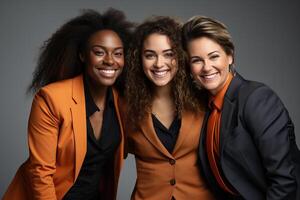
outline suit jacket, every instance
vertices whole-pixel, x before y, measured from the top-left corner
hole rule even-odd
[[[287,199],[291,200],[296,199],[295,195],[297,190],[296,173],[296,151],[298,150],[295,141],[295,136],[292,122],[286,109],[276,94],[269,88],[263,84],[245,80],[238,74],[233,79],[225,95],[221,116],[220,133],[220,152],[219,167],[224,177],[237,191],[242,196],[237,198],[229,197],[221,191],[211,171],[205,149],[206,125],[202,131],[199,148],[200,168],[205,177],[218,199],[253,199],[258,200],[266,199],[270,200],[283,199]],[[258,86],[252,91],[242,91],[249,89],[249,84],[254,84]],[[207,119],[210,113],[207,113],[205,121]]]
[[[50,84],[42,88],[34,97],[31,109],[28,126],[29,158],[19,169],[4,196],[2,200],[30,200],[34,199],[47,200],[62,199],[65,194],[75,182],[80,170],[85,157],[87,145],[86,120],[86,115],[84,89],[82,74],[74,78]],[[103,186],[109,186],[109,188],[103,188],[104,192],[109,191],[109,194],[105,194],[108,200],[115,199],[118,179],[123,158],[123,130],[120,123],[122,137],[120,146],[116,152],[114,163],[110,174],[112,175]],[[114,89],[113,93],[117,116],[120,122],[119,110],[117,106],[118,96]]]
[[[197,166],[197,151],[202,123],[204,116],[204,112],[195,115],[190,112],[184,112],[182,115],[182,122],[178,138],[172,154],[171,155],[161,142],[154,129],[150,112],[148,113],[144,120],[139,123],[139,128],[135,131],[129,131],[124,124],[125,135],[126,135],[128,143],[128,151],[135,155],[137,172],[137,178],[134,190],[130,199],[137,200],[145,199],[150,200],[171,199],[172,195],[177,199],[204,199],[208,200],[213,199],[213,196],[202,179]]]

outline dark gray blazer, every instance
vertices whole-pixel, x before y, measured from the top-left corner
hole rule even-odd
[[[200,139],[199,150],[199,164],[202,174],[218,199],[247,199],[255,200],[266,199],[270,200],[285,199],[291,200],[296,199],[297,182],[296,178],[299,174],[299,165],[297,155],[300,156],[295,140],[294,126],[289,116],[288,112],[279,98],[270,88],[261,83],[245,80],[237,73],[230,84],[225,96],[222,111],[220,133],[220,155],[219,166],[224,177],[237,191],[242,196],[237,198],[224,194],[218,186],[214,177],[210,169],[205,148],[206,134],[206,126],[203,127]],[[205,125],[209,114],[208,111],[205,120]]]

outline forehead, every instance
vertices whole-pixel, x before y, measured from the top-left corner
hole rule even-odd
[[[91,35],[88,41],[89,45],[92,46],[100,46],[110,48],[116,48],[123,47],[123,44],[121,39],[117,33],[111,30],[100,30]]]
[[[153,33],[146,37],[143,43],[143,47],[144,49],[159,50],[171,49],[171,42],[168,36],[156,33]]]
[[[219,51],[223,52],[223,48],[215,41],[214,40],[207,37],[199,37],[201,38],[196,38],[190,41],[189,40],[188,47],[188,52],[191,54],[196,54],[200,53],[207,54],[213,51]]]

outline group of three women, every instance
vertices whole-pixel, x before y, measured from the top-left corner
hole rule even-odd
[[[202,16],[193,17],[183,25],[171,17],[154,17],[137,26],[133,32],[134,24],[126,20],[124,15],[121,11],[110,9],[103,14],[90,10],[64,24],[45,44],[41,52],[30,90],[37,92],[33,101],[28,126],[29,158],[19,169],[3,198],[5,200],[23,199],[104,200],[116,199],[118,180],[123,159],[129,153],[135,154],[137,177],[132,199],[147,199],[151,200],[172,199],[180,200],[189,199],[296,199],[297,184],[296,180],[297,164],[295,158],[297,151],[293,126],[287,111],[275,93],[263,84],[244,80],[233,68],[234,54],[234,46],[226,27],[218,21]]]

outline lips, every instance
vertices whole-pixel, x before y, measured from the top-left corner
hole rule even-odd
[[[151,70],[152,73],[155,77],[160,78],[165,77],[167,74],[169,70],[167,69],[165,70]]]
[[[217,76],[218,72],[214,72],[216,73],[212,73],[204,75],[200,75],[201,78],[208,81],[213,79]]]
[[[117,71],[117,69],[100,69],[102,68],[98,69],[98,70],[101,75],[101,76],[105,77],[110,78],[114,77]]]

